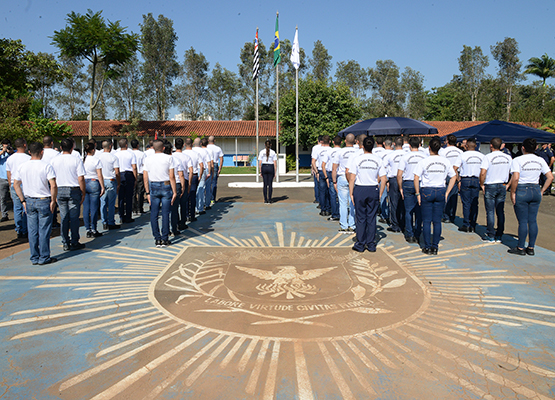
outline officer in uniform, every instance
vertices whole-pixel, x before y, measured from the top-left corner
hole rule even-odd
[[[105,191],[104,195],[100,197],[100,212],[104,230],[112,230],[119,229],[120,225],[115,224],[115,204],[120,185],[120,176],[119,159],[112,152],[112,143],[109,139],[102,142],[103,152],[99,152],[96,156],[101,162],[102,166],[102,173],[105,187]]]
[[[208,144],[207,148],[211,151],[213,155],[213,159],[214,169],[212,181],[211,196],[210,203],[208,203],[210,207],[217,201],[217,182],[223,166],[223,161],[224,155],[223,151],[220,147],[215,144],[215,139],[213,135],[208,138]]]
[[[332,178],[338,195],[340,220],[340,233],[354,233],[356,227],[354,218],[355,212],[355,208],[349,193],[349,182],[346,176],[346,168],[351,157],[355,156],[359,152],[353,145],[355,138],[353,134],[348,134],[345,139],[345,147],[338,150],[335,154],[335,158],[333,162]]]
[[[333,140],[334,147],[328,149],[328,151],[322,155],[322,171],[324,172],[325,180],[327,184],[329,193],[331,216],[327,218],[330,221],[340,221],[338,196],[337,193],[336,182],[333,178],[333,160],[335,159],[336,155],[341,148],[341,137],[337,136]]]
[[[324,135],[322,138],[322,143],[316,155],[316,160],[315,165],[317,169],[318,177],[318,181],[319,189],[318,189],[320,200],[319,198],[320,211],[319,215],[324,216],[331,216],[331,207],[330,202],[329,189],[327,183],[327,179],[322,167],[323,158],[330,149],[329,144],[330,139],[328,135]]]
[[[203,175],[204,171],[204,164],[201,159],[199,155],[193,148],[193,142],[191,138],[186,138],[185,141],[186,150],[184,152],[191,160],[193,171],[193,175],[190,184],[188,200],[188,205],[187,209],[189,217],[187,221],[192,222],[196,221],[195,213],[197,198],[197,192],[199,181],[199,177]]]
[[[447,147],[439,149],[439,155],[448,159],[451,163],[456,173],[458,174],[461,163],[461,155],[464,152],[457,147],[457,138],[454,134],[447,135]],[[459,189],[456,184],[451,191],[446,202],[442,220],[442,222],[449,222],[454,223],[457,209]]]
[[[188,204],[193,176],[193,164],[190,156],[183,152],[184,140],[178,137],[175,141],[175,146],[176,150],[172,155],[174,159],[178,160],[182,163],[184,178],[184,187],[179,198],[179,222],[178,229],[183,230],[188,228],[187,224],[186,224],[188,216]]]
[[[120,178],[120,186],[118,196],[118,207],[121,223],[129,223],[134,222],[132,217],[133,201],[133,195],[138,172],[137,167],[137,161],[134,152],[128,149],[128,143],[127,139],[123,138],[118,141],[120,149],[114,154],[119,158]]]
[[[355,157],[350,161],[349,168],[349,180],[350,194],[356,210],[356,242],[352,249],[358,252],[362,252],[366,249],[370,252],[376,252],[376,242],[375,238],[377,229],[376,221],[380,198],[385,188],[386,182],[386,171],[381,158],[373,154],[374,139],[371,137],[366,137],[363,143],[363,154]]]
[[[136,138],[131,141],[132,152],[133,151],[136,158],[137,166],[137,178],[135,188],[133,195],[133,211],[138,214],[144,214],[144,195],[145,191],[144,189],[143,170],[144,160],[146,157],[145,153],[139,150],[139,142]]]
[[[461,156],[460,181],[460,192],[463,209],[463,224],[458,231],[467,232],[475,232],[476,223],[478,214],[479,193],[480,187],[479,180],[481,167],[484,156],[481,152],[476,151],[476,140],[472,138],[467,140],[467,149]]]
[[[312,148],[311,155],[311,172],[313,176],[314,184],[314,192],[315,198],[314,203],[320,203],[319,186],[319,182],[318,169],[316,164],[317,160],[317,155],[319,152],[322,145],[322,140],[323,136],[321,134],[318,138],[318,143]],[[319,204],[317,208],[321,208]]]
[[[18,238],[22,239],[27,238],[28,233],[27,224],[27,217],[22,203],[21,203],[20,198],[15,191],[14,185],[14,175],[22,164],[30,160],[32,158],[27,154],[25,153],[27,146],[25,139],[19,138],[14,141],[14,145],[16,149],[15,153],[8,157],[6,163],[7,179],[11,186],[10,189],[14,212],[14,216],[15,228]]]
[[[390,211],[390,226],[386,229],[391,232],[402,232],[404,227],[404,218],[405,212],[400,190],[401,187],[398,183],[397,177],[398,173],[398,166],[401,158],[407,153],[402,149],[403,143],[403,138],[399,136],[395,140],[395,150],[387,154],[384,158],[384,165],[386,168],[388,181],[389,185],[388,192]]]

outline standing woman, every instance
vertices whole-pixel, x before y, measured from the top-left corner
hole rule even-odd
[[[430,156],[419,161],[414,171],[414,185],[418,203],[421,207],[423,227],[424,245],[421,251],[426,254],[437,255],[442,228],[441,221],[445,204],[449,193],[455,185],[456,177],[455,171],[451,163],[447,158],[437,155],[441,147],[441,142],[439,138],[435,137],[430,140],[429,146]],[[447,176],[449,179],[449,186],[445,189]],[[432,236],[432,223],[433,225],[433,239]]]
[[[513,159],[511,167],[512,178],[511,183],[511,198],[519,225],[518,230],[518,246],[508,250],[509,253],[520,255],[535,255],[534,248],[538,232],[537,216],[543,193],[549,188],[553,180],[553,176],[551,171],[545,160],[534,154],[537,144],[535,139],[531,138],[526,138],[523,143],[522,148],[523,155]],[[541,174],[545,174],[546,180],[542,188],[539,185],[539,179]],[[525,241],[528,236],[528,247],[525,248]]]
[[[100,160],[94,156],[96,151],[94,143],[87,143],[85,146],[85,157],[84,162],[86,191],[83,206],[83,216],[85,228],[87,232],[86,236],[89,238],[102,236],[102,233],[97,231],[97,223],[100,198],[104,194],[105,190],[102,171],[102,164]]]
[[[261,167],[260,174],[263,179],[263,184],[264,204],[271,204],[272,194],[272,186],[273,180],[276,174],[277,168],[277,162],[276,164],[277,157],[276,153],[271,148],[271,144],[270,140],[266,140],[265,145],[265,149],[260,151],[258,159]]]

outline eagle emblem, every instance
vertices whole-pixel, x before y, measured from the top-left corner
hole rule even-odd
[[[259,290],[259,295],[270,295],[273,299],[285,294],[287,299],[294,299],[295,296],[303,298],[307,295],[311,295],[316,294],[317,287],[304,282],[319,277],[338,267],[332,267],[308,270],[304,271],[300,275],[295,266],[283,266],[277,267],[278,272],[267,271],[259,269],[234,266],[238,269],[251,275],[263,280],[274,281],[271,283],[257,285],[255,289]]]

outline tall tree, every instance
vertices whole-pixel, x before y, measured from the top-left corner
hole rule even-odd
[[[311,72],[313,77],[318,80],[327,80],[329,76],[332,66],[332,57],[319,39],[314,43],[314,47],[312,52],[312,56],[309,61],[309,65],[312,69]]]
[[[171,88],[173,80],[179,75],[179,64],[177,60],[176,43],[178,38],[174,29],[172,20],[161,15],[155,20],[151,13],[143,16],[143,24],[141,25],[141,53],[144,60],[143,69],[143,79],[147,104],[154,109],[157,120],[165,120],[167,117],[167,111],[172,102]]]
[[[131,120],[132,119],[141,119],[145,94],[143,89],[141,77],[141,70],[137,55],[135,55],[119,69],[120,74],[110,82],[107,88],[107,94],[109,98],[109,104],[114,111],[117,119]]]
[[[404,105],[404,112],[407,117],[415,119],[422,119],[426,113],[426,99],[427,95],[424,86],[424,76],[418,71],[416,71],[409,67],[406,67],[401,77],[400,87],[403,92],[405,100]]]
[[[243,119],[255,119],[254,115],[256,84],[252,77],[252,73],[254,49],[254,41],[250,42],[246,42],[241,50],[240,55],[241,64],[238,64],[239,77],[242,83],[241,95],[243,99]],[[271,66],[273,62],[273,55],[269,59],[265,46],[261,40],[259,40],[259,73],[258,77],[259,85],[259,100],[260,108],[265,106],[269,107],[270,101],[270,91],[269,84],[271,77]]]
[[[542,87],[546,87],[546,80],[551,77],[555,77],[555,60],[549,57],[546,52],[541,58],[535,57],[530,58],[526,67],[525,73],[537,76],[542,79],[543,83]]]
[[[117,76],[117,67],[121,66],[131,58],[138,48],[138,35],[125,33],[126,28],[120,26],[120,22],[106,22],[100,12],[94,13],[89,9],[87,14],[83,15],[73,12],[69,14],[67,18],[68,26],[59,31],[54,31],[53,42],[61,51],[61,55],[70,58],[87,59],[92,67],[91,78],[92,78],[91,93],[89,104],[89,138],[92,138],[92,129],[93,111],[101,97],[105,80]],[[97,68],[101,68],[101,83],[95,99],[95,95]]]
[[[459,68],[463,85],[470,97],[471,118],[472,122],[477,120],[479,92],[481,88],[481,84],[484,78],[486,78],[485,68],[489,65],[488,57],[484,55],[480,46],[473,47],[474,49],[469,46],[464,45],[459,58]]]
[[[520,62],[519,57],[520,52],[519,50],[517,41],[513,38],[506,37],[502,42],[498,42],[495,46],[490,47],[493,57],[498,63],[498,76],[506,90],[506,117],[507,121],[511,121],[511,109],[513,94],[513,88],[517,82],[523,79],[521,72],[522,63]]]
[[[432,88],[431,93],[427,96],[426,107],[427,112],[424,118],[425,120],[448,121],[465,121],[470,119],[470,107],[469,96],[462,88],[462,83],[460,77],[455,76],[452,81],[441,87],[436,88]]]
[[[27,96],[33,89],[29,74],[29,68],[33,54],[25,49],[25,45],[20,40],[2,39],[0,41],[0,98],[16,99],[22,96]]]
[[[374,117],[391,116],[399,116],[403,114],[402,105],[404,101],[404,96],[400,86],[399,77],[399,67],[391,60],[377,60],[375,68],[369,69],[370,83],[373,93],[371,100],[367,107],[369,115]]]
[[[78,114],[83,114],[86,106],[85,95],[87,90],[86,79],[86,75],[82,72],[83,64],[80,60],[60,57],[62,68],[65,72],[64,78],[58,86],[59,90],[56,94],[55,103],[58,109],[62,111],[61,118],[65,118],[69,120],[75,120]]]
[[[296,75],[295,69],[290,59],[290,56],[292,52],[292,42],[288,39],[280,40],[280,49],[282,54],[279,72],[280,70],[279,82],[280,86],[279,91],[284,93],[294,87],[295,83]],[[306,54],[303,48],[299,48],[300,57],[299,78],[302,78],[306,70]],[[273,59],[274,44],[272,43],[268,53],[268,58]],[[275,87],[275,73],[270,75],[274,78],[274,83],[273,87]]]
[[[352,94],[356,99],[361,100],[365,98],[366,93],[370,87],[368,72],[366,69],[362,68],[358,62],[354,60],[348,60],[347,62],[343,61],[338,62],[335,76],[337,81],[343,83],[350,89]]]
[[[185,58],[182,70],[182,83],[178,88],[178,102],[181,111],[184,115],[186,119],[195,120],[199,120],[205,111],[205,103],[208,97],[208,77],[209,64],[202,52],[197,53],[193,47],[192,47],[185,52]]]
[[[210,110],[215,120],[231,120],[236,118],[240,115],[241,107],[240,95],[241,83],[236,74],[222,67],[218,62],[213,70],[208,82],[210,106]]]
[[[34,89],[35,98],[40,104],[40,110],[38,114],[44,118],[52,118],[54,115],[54,110],[51,104],[53,101],[55,85],[60,82],[65,78],[66,74],[62,67],[52,54],[38,52],[31,60],[29,71],[30,80]]]

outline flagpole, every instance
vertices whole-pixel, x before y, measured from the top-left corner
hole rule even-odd
[[[298,147],[299,139],[299,123],[298,102],[298,69],[296,69],[296,181],[298,184],[299,180],[299,145]]]
[[[259,167],[260,162],[258,161],[259,143],[259,113],[258,108],[259,98],[258,89],[259,91],[259,86],[258,73],[256,76],[256,96],[255,109],[256,131],[256,147],[255,156],[257,157],[256,166],[256,180],[257,184],[259,182],[260,166]],[[256,35],[257,41],[258,39],[258,26]]]
[[[279,61],[276,65],[276,147],[277,159],[276,163],[277,167],[276,176],[276,182],[279,183],[279,156],[280,152],[279,151],[279,118]],[[279,16],[279,12],[276,12],[276,29],[277,27],[277,19]],[[278,39],[279,41],[279,36]]]

